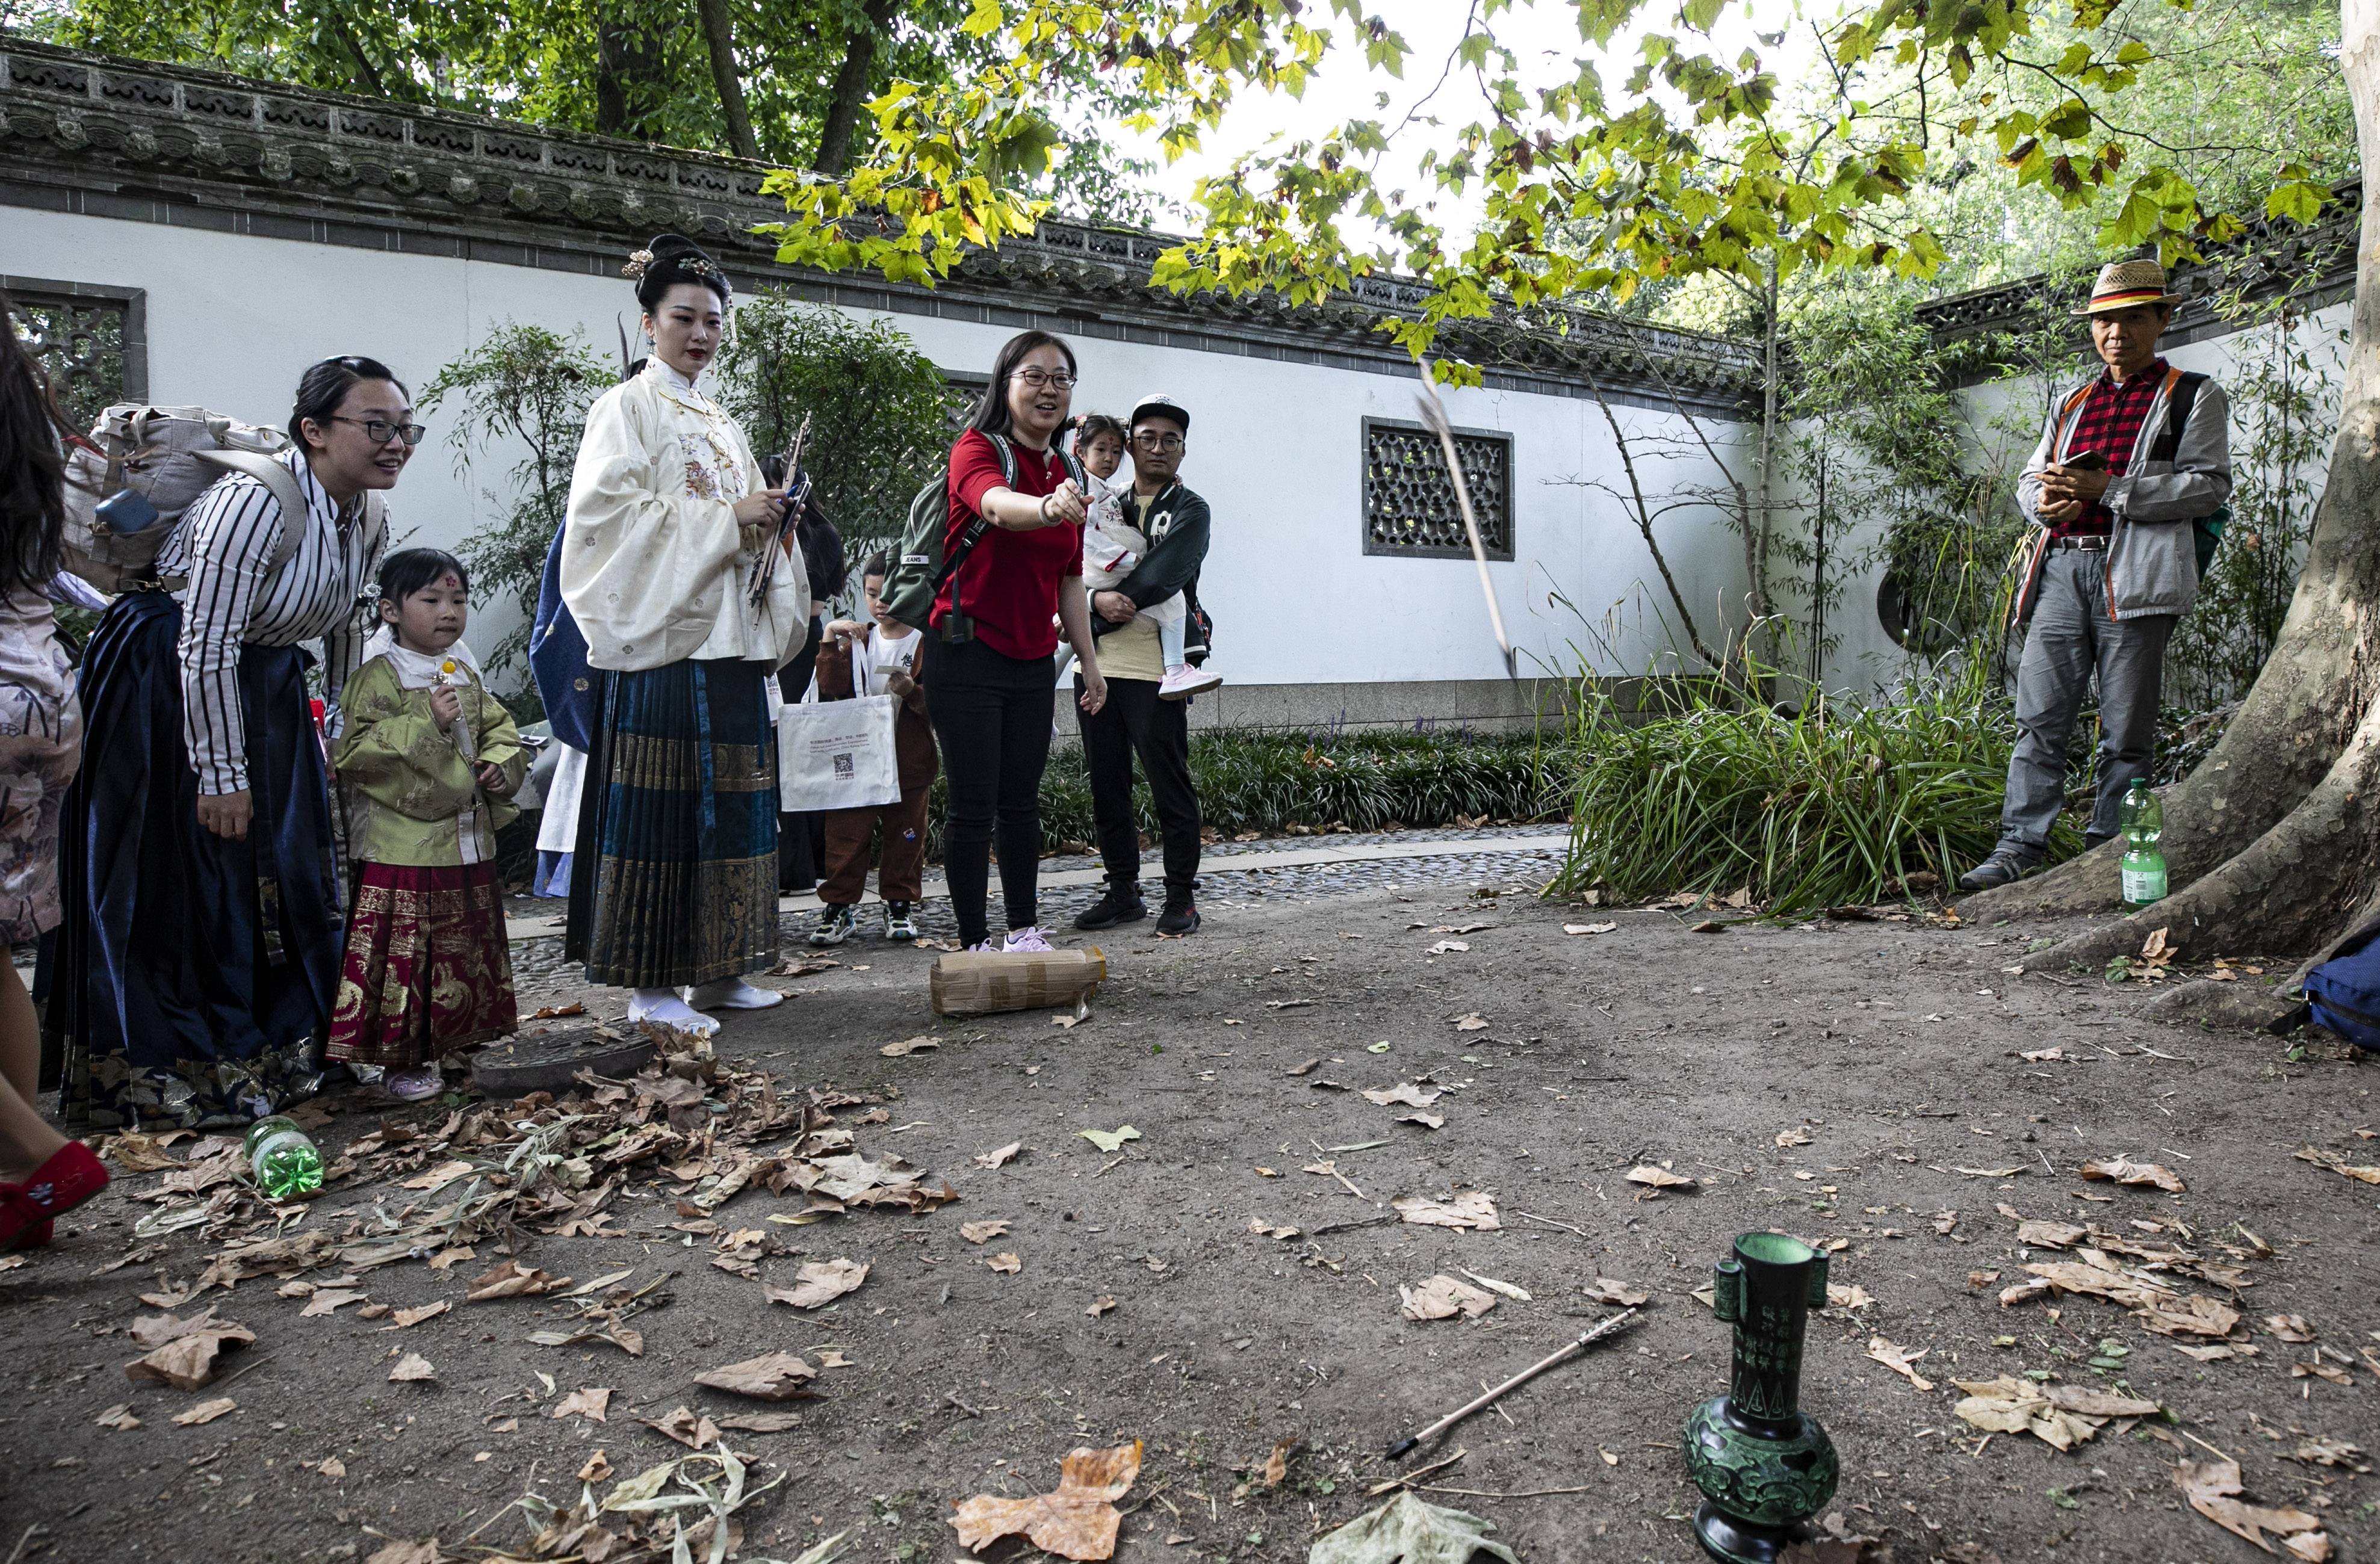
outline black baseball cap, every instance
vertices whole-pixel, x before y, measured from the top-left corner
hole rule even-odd
[[[1144,418],[1154,416],[1167,418],[1176,423],[1186,433],[1190,420],[1188,411],[1172,397],[1160,394],[1151,394],[1141,398],[1133,410],[1126,428],[1135,429]]]

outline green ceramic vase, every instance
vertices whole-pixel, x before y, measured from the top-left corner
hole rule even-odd
[[[1827,1303],[1827,1256],[1797,1238],[1758,1231],[1739,1236],[1731,1257],[1716,1265],[1715,1314],[1733,1327],[1733,1360],[1729,1391],[1695,1408],[1686,1422],[1684,1449],[1689,1474],[1706,1497],[1695,1517],[1696,1535],[1710,1557],[1732,1564],[1772,1564],[1791,1542],[1811,1534],[1807,1523],[1835,1494],[1840,1468],[1832,1442],[1821,1425],[1798,1408],[1799,1384],[1808,1311]]]

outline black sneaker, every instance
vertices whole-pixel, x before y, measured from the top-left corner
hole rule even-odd
[[[1196,931],[1202,923],[1194,901],[1185,898],[1178,901],[1169,900],[1155,926],[1155,932],[1161,936],[1181,937]]]
[[[2003,848],[1995,851],[1987,858],[1961,877],[1958,883],[1960,891],[1973,892],[1985,891],[2011,883],[2039,869],[2040,860],[2014,849]]]
[[[1148,908],[1136,887],[1121,892],[1111,885],[1099,900],[1075,919],[1074,927],[1079,930],[1093,931],[1109,928],[1124,923],[1140,921],[1148,916]]]
[[[824,948],[841,944],[856,932],[856,912],[852,906],[829,904],[822,908],[820,921],[808,937],[808,942],[812,947]]]
[[[890,902],[885,904],[885,939],[897,942],[909,942],[918,939],[920,933],[911,903],[905,902]]]

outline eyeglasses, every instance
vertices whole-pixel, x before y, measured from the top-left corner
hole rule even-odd
[[[1037,367],[1030,367],[1015,370],[1013,377],[1037,391],[1046,387],[1064,391],[1071,390],[1076,382],[1076,377],[1069,372],[1046,370]]]
[[[426,427],[418,423],[395,424],[379,418],[358,418],[343,415],[334,415],[331,420],[359,425],[373,444],[385,444],[394,439],[400,439],[407,447],[416,447],[427,433]]]
[[[1184,439],[1179,434],[1150,431],[1141,431],[1134,434],[1134,443],[1136,446],[1159,452],[1173,452],[1182,450],[1184,445]]]

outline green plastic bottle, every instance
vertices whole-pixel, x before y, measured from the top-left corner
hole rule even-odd
[[[321,1153],[310,1137],[286,1115],[274,1115],[255,1121],[246,1135],[241,1152],[259,1188],[269,1199],[279,1200],[312,1194],[322,1186],[324,1167]]]
[[[2159,844],[2162,833],[2162,804],[2142,779],[2134,780],[2120,804],[2119,817],[2125,847],[2120,862],[2120,899],[2126,907],[2136,910],[2164,900],[2168,894],[2168,867]]]

